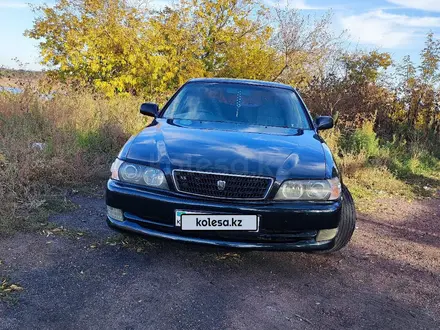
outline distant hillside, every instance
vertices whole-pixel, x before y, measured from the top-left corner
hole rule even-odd
[[[37,81],[44,73],[40,71],[19,70],[0,68],[0,86],[7,87],[16,87],[21,85],[26,82],[27,83]]]

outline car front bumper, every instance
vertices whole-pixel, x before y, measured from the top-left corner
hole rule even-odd
[[[277,202],[269,201],[259,202],[225,201],[206,199],[201,199],[171,191],[146,190],[110,179],[107,184],[106,199],[107,206],[123,210],[124,221],[120,221],[108,216],[107,221],[110,226],[116,229],[152,236],[187,242],[238,248],[273,250],[298,250],[302,251],[319,250],[326,250],[332,248],[334,244],[334,240],[316,241],[319,230],[337,228],[339,223],[341,211],[341,201],[323,202]],[[253,214],[258,215],[260,219],[258,232],[231,231],[184,231],[175,225],[175,210],[192,211],[209,214]]]

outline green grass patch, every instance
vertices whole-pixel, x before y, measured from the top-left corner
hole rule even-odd
[[[434,150],[430,149],[427,145],[413,142],[409,143],[395,139],[391,141],[380,141],[377,137],[372,124],[367,122],[364,126],[354,131],[342,133],[337,129],[323,134],[327,143],[333,151],[336,160],[343,174],[344,182],[349,188],[355,200],[358,210],[364,212],[372,212],[376,210],[374,200],[399,196],[403,198],[411,199],[436,196],[440,188],[440,160]]]

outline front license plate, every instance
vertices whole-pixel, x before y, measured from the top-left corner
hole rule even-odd
[[[224,215],[190,214],[181,214],[181,226],[182,230],[225,230],[248,231],[258,231],[258,217],[255,215]]]

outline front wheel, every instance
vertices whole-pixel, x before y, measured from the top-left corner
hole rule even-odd
[[[322,252],[329,253],[334,252],[339,250],[346,246],[349,242],[352,236],[356,226],[356,214],[354,202],[352,197],[348,189],[344,185],[342,188],[342,202],[341,219],[338,227],[338,231],[335,240],[335,245],[330,249]]]

